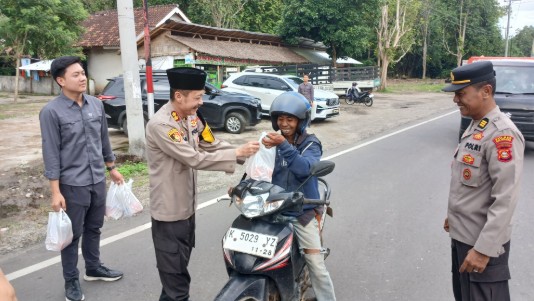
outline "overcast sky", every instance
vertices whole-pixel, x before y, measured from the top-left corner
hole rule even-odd
[[[521,30],[525,26],[534,26],[534,0],[514,0],[512,3],[512,12],[510,16],[510,26],[509,35],[514,36],[517,30]],[[505,37],[506,26],[507,22],[507,15],[506,17],[501,18],[499,23],[503,37]],[[499,3],[503,6],[508,6],[509,3],[508,0],[499,0]]]

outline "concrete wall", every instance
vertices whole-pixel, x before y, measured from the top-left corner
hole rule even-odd
[[[119,53],[119,49],[91,49],[87,56],[87,66],[88,78],[93,79],[95,84],[95,93],[98,94],[102,91],[108,82],[107,79],[121,75],[123,72],[121,57]]]
[[[41,77],[39,81],[28,78],[19,77],[19,93],[32,93],[39,94],[58,95],[60,92],[59,86],[54,82],[53,83],[51,77]],[[0,76],[0,92],[15,92],[15,76]]]

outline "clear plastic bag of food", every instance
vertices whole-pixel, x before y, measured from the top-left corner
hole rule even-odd
[[[54,251],[60,251],[70,244],[73,238],[72,224],[70,219],[67,214],[62,208],[59,212],[49,212],[49,216],[47,228],[47,235],[45,241],[45,245],[47,250]]]
[[[133,180],[131,179],[124,184],[118,185],[113,182],[111,183],[106,199],[106,216],[110,217],[116,220],[122,217],[130,217],[142,211],[143,207],[141,203],[133,193],[132,188]]]
[[[258,152],[250,157],[248,159],[246,163],[246,172],[249,177],[255,180],[261,180],[269,182],[273,181],[272,180],[272,175],[275,163],[276,151],[276,147],[267,148],[261,143],[262,139],[267,135],[264,131],[259,140],[260,144],[260,148]]]

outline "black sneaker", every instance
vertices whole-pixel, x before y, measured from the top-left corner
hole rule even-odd
[[[92,270],[86,270],[84,277],[85,281],[94,281],[98,280],[109,281],[115,281],[120,279],[123,275],[123,273],[119,271],[112,270],[102,265],[96,269]]]
[[[65,291],[66,301],[80,301],[85,299],[83,293],[82,293],[79,281],[76,277],[75,279],[69,280],[65,282]]]

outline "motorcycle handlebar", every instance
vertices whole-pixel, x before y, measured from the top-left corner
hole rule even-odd
[[[320,205],[328,205],[331,203],[327,200],[315,199],[310,199],[304,198],[303,203],[303,204]]]

